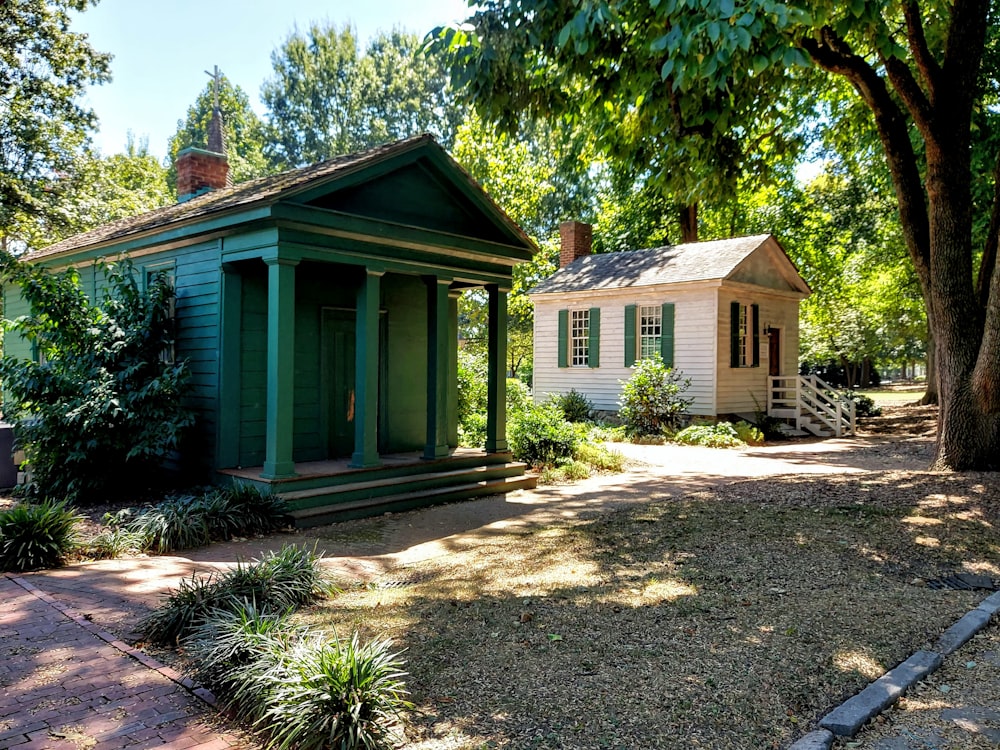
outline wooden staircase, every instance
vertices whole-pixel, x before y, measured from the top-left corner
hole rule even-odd
[[[422,460],[415,454],[404,457],[384,457],[383,466],[366,469],[351,469],[342,463],[336,467],[297,465],[298,476],[285,479],[265,480],[246,471],[224,471],[233,480],[247,482],[268,489],[286,502],[297,527],[307,527],[356,518],[406,510],[439,503],[536,487],[537,477],[525,474],[526,464],[513,461],[510,453],[488,454],[473,451],[434,460]]]
[[[787,421],[796,430],[822,437],[839,437],[856,434],[856,404],[817,376],[797,376],[769,376],[769,385],[767,397],[767,412],[769,416]]]

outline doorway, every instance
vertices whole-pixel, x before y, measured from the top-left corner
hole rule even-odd
[[[768,332],[768,372],[770,376],[777,376],[781,375],[780,347],[780,329],[770,328]]]
[[[354,452],[355,376],[355,354],[356,350],[355,315],[353,311],[324,308],[322,312],[321,341],[321,406],[325,424],[324,434],[327,446],[326,455],[331,458],[346,457]]]

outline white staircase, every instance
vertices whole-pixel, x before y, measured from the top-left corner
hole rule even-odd
[[[796,429],[823,437],[855,435],[856,419],[856,405],[818,376],[769,376],[769,387],[767,395],[767,412],[769,416],[790,421]]]

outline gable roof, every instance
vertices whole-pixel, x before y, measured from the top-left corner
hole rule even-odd
[[[578,258],[535,286],[528,294],[561,293],[634,287],[686,282],[713,281],[726,279],[752,254],[764,245],[771,244],[775,246],[794,277],[801,292],[808,293],[809,288],[779,244],[769,233],[751,236],[665,246],[657,248],[590,255]]]
[[[508,233],[529,248],[535,248],[534,243],[514,221],[495,203],[475,180],[428,134],[422,134],[357,153],[339,156],[319,163],[247,181],[233,186],[211,191],[181,203],[174,204],[131,217],[124,218],[71,237],[26,255],[25,260],[38,260],[73,251],[123,240],[181,224],[269,205],[291,198],[367,168],[411,152],[420,151],[450,165],[456,178],[472,190]]]

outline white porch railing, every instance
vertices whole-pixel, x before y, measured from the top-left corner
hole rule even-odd
[[[772,417],[793,420],[797,428],[816,435],[841,437],[854,434],[856,426],[856,405],[818,376],[769,376],[769,387],[767,395],[767,414]]]

